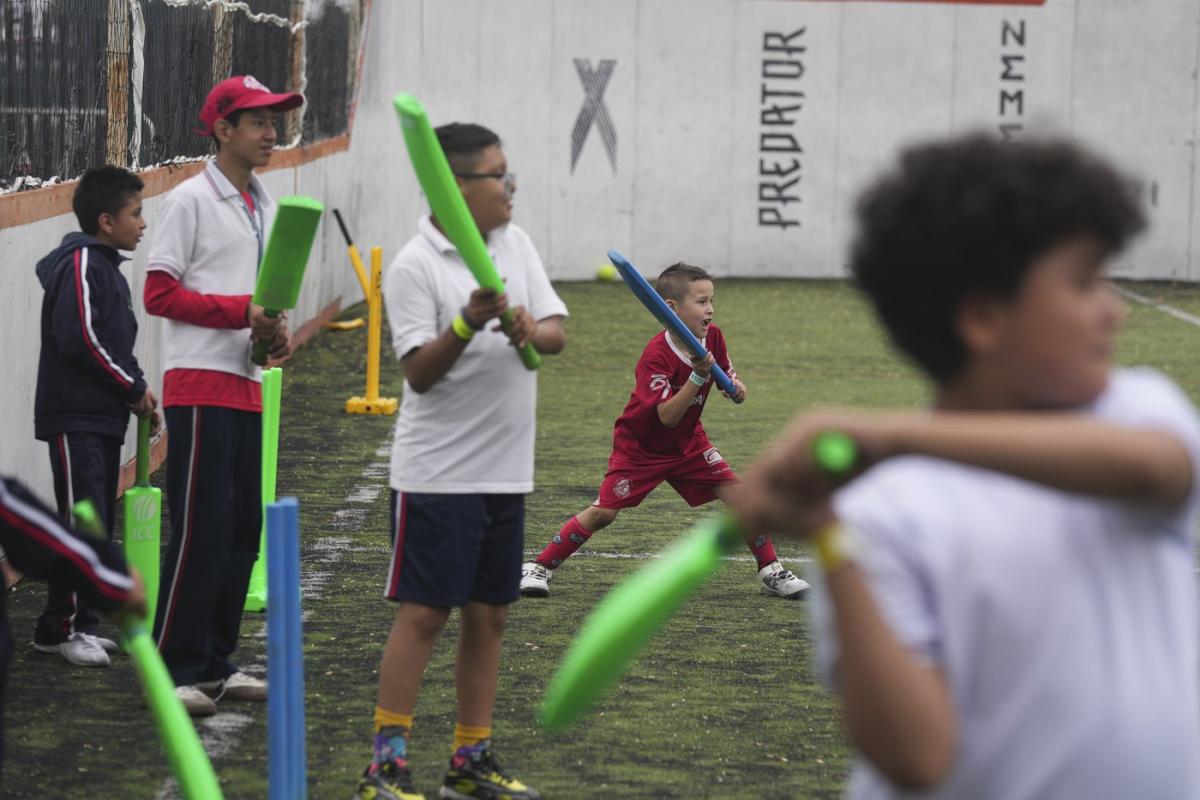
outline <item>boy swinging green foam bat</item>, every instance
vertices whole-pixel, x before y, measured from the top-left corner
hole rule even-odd
[[[394,105],[399,116],[403,135],[413,168],[437,220],[480,286],[501,293],[505,291],[505,286],[488,252],[482,236],[468,209],[424,108],[415,97],[403,93],[394,97]],[[528,343],[517,351],[524,366],[532,371],[540,366],[541,358],[532,345]],[[501,326],[507,333],[512,320],[512,311],[508,310],[501,317]]]
[[[284,311],[295,307],[319,221],[324,209],[323,204],[309,196],[286,196],[279,201],[276,214],[259,269],[256,286],[252,302],[262,307],[268,316],[277,316]],[[267,363],[269,343],[264,340],[255,343],[252,360],[261,367]]]
[[[651,637],[669,621],[680,607],[720,568],[722,557],[742,545],[744,538],[732,514],[725,512],[706,518],[662,552],[661,556],[611,590],[588,617],[550,682],[540,710],[540,720],[547,729],[559,730],[578,720],[601,698]],[[811,457],[830,477],[849,474],[858,458],[854,441],[841,432],[826,432],[816,439]]]

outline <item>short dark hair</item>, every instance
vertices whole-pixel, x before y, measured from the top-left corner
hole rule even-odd
[[[485,127],[474,123],[459,123],[455,122],[442,125],[435,129],[436,136],[454,172],[471,172],[482,150],[492,145],[501,146],[501,141],[497,134]]]
[[[245,112],[252,110],[252,109],[243,108],[237,109],[220,118],[228,122],[234,127],[238,126],[241,118]],[[220,141],[215,132],[215,125],[211,137],[216,150],[219,151],[221,146]]]
[[[131,196],[136,194],[144,188],[142,180],[127,170],[109,164],[87,170],[79,181],[73,196],[73,209],[81,230],[85,233],[95,236],[99,231],[99,216],[104,213],[115,216],[129,201]]]
[[[677,262],[664,270],[657,278],[655,284],[655,289],[663,298],[679,302],[686,296],[691,284],[700,280],[712,280],[711,275],[703,268],[683,262]]]
[[[903,152],[897,165],[869,186],[856,202],[857,230],[851,249],[850,268],[861,290],[869,297],[895,345],[939,383],[955,377],[966,365],[968,353],[957,332],[956,317],[964,297],[979,293],[1014,299],[1032,263],[1052,248],[1076,237],[1095,238],[1114,254],[1143,228],[1145,221],[1136,183],[1078,144],[1060,139],[1032,139],[1006,142],[987,134],[972,133],[949,140],[916,145]]]

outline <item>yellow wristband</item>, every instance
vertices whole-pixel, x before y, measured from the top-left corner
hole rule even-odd
[[[831,573],[853,560],[855,549],[848,534],[840,523],[835,521],[819,529],[811,538],[816,551],[818,561],[825,573]]]
[[[460,313],[452,320],[452,330],[459,339],[465,342],[469,341],[474,337],[475,332]]]

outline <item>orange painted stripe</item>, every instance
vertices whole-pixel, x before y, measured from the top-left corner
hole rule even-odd
[[[73,180],[34,190],[0,195],[0,229],[14,227],[70,213],[72,209],[72,198],[78,181]],[[276,152],[267,166],[257,171],[264,172],[297,167],[349,148],[350,137],[348,133],[336,137]],[[137,173],[146,185],[142,193],[143,199],[164,193],[202,170],[206,162],[200,161],[177,165],[164,165]]]

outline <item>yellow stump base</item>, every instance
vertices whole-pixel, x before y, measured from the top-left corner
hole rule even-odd
[[[362,414],[391,415],[395,413],[398,407],[398,399],[381,397],[372,399],[363,397],[351,397],[346,402],[346,412],[352,414]]]
[[[349,320],[333,321],[325,324],[326,329],[340,331],[346,331],[365,326],[366,322],[362,317]]]

